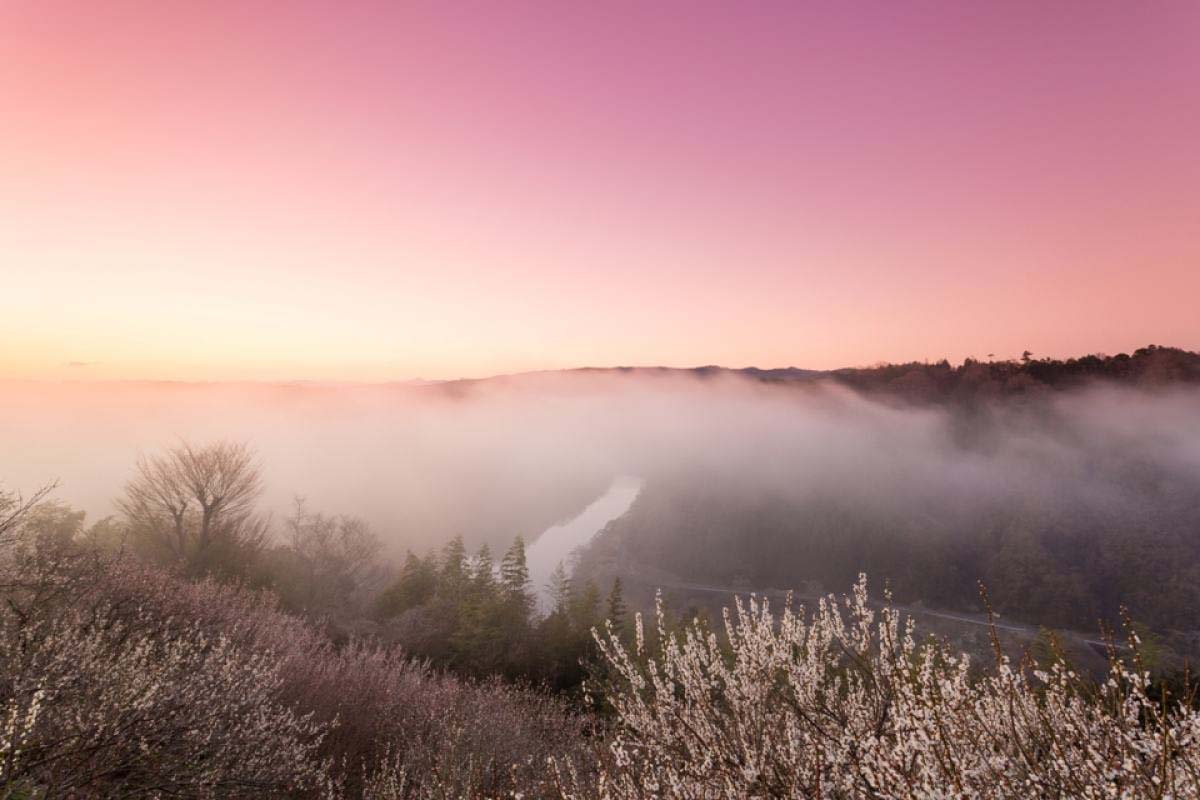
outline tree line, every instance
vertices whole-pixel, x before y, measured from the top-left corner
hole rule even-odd
[[[828,374],[833,380],[864,393],[889,396],[911,403],[973,407],[1005,397],[1036,396],[1049,391],[1076,388],[1098,381],[1127,386],[1149,387],[1200,383],[1200,353],[1174,347],[1150,345],[1132,352],[1113,355],[1095,354],[1065,359],[1037,358],[1028,350],[1017,359],[997,359],[991,355],[967,358],[957,367],[945,359],[934,362],[914,362],[835,370]]]
[[[551,601],[547,613],[539,612],[526,561],[524,539],[518,535],[497,566],[487,544],[470,557],[460,537],[455,537],[439,552],[422,557],[409,552],[395,580],[380,595],[376,611],[387,623],[387,631],[409,652],[470,675],[502,674],[510,678],[532,680],[560,690],[576,687],[586,674],[588,660],[596,656],[590,630],[609,619],[618,631],[625,631],[627,615],[620,577],[614,577],[606,597],[592,580],[575,585],[561,562],[551,576],[549,590]]]
[[[623,631],[627,618],[620,577],[612,579],[604,592],[591,580],[575,584],[561,563],[551,577],[549,609],[539,609],[526,561],[524,538],[518,535],[497,564],[488,545],[469,555],[461,537],[454,537],[441,551],[421,557],[410,552],[398,570],[387,562],[380,539],[363,520],[350,516],[330,516],[312,510],[299,498],[277,534],[258,504],[263,488],[262,470],[252,450],[243,443],[219,441],[204,445],[182,442],[159,453],[140,456],[117,504],[121,517],[105,519],[85,529],[83,513],[40,497],[30,507],[26,527],[67,537],[81,537],[171,571],[187,579],[212,578],[272,591],[285,609],[321,620],[337,638],[367,634],[441,667],[475,678],[496,675],[566,691],[579,686],[596,654],[589,631],[606,618]]]

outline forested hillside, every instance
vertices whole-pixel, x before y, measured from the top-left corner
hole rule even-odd
[[[754,463],[740,470],[710,462],[673,465],[651,475],[629,514],[611,524],[583,557],[581,573],[601,578],[620,573],[635,581],[649,569],[695,582],[746,589],[791,588],[810,583],[843,586],[863,570],[890,584],[900,601],[979,611],[978,583],[986,584],[998,609],[1010,617],[1036,624],[1092,630],[1115,621],[1122,606],[1185,649],[1194,649],[1200,618],[1200,397],[1190,388],[1200,381],[1200,355],[1172,348],[1149,347],[1128,355],[1048,361],[915,364],[837,371],[823,380],[853,387],[857,396],[905,408],[932,408],[935,417],[887,417],[888,433],[872,440],[855,465],[813,447],[810,458],[827,463],[826,474],[803,472],[768,483],[740,479],[771,464],[793,463],[802,444],[762,440]],[[929,437],[907,439],[895,430],[932,424]]]
[[[829,375],[842,384],[863,392],[884,394],[910,401],[950,403],[965,405],[987,401],[998,397],[1036,394],[1043,391],[1080,388],[1099,381],[1114,385],[1152,387],[1200,383],[1200,354],[1179,348],[1150,345],[1128,354],[1106,355],[1098,354],[1066,359],[1035,358],[1033,353],[1025,352],[1019,360],[967,359],[956,368],[944,360],[933,363],[890,364],[867,368],[834,369]]]

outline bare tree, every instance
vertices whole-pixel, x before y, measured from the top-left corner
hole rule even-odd
[[[295,574],[287,586],[278,586],[291,604],[307,610],[322,609],[326,611],[343,610],[362,599],[382,578],[378,557],[382,544],[365,522],[357,517],[333,516],[309,512],[303,498],[295,499],[295,511],[286,521],[289,537],[286,551]]]
[[[134,476],[125,487],[125,495],[117,503],[135,533],[174,560],[203,569],[211,568],[215,550],[224,548],[242,552],[259,549],[266,538],[267,522],[255,513],[255,504],[263,489],[260,469],[254,452],[244,443],[220,441],[198,447],[185,441],[159,455],[139,457]]]
[[[8,545],[15,541],[20,527],[23,521],[32,509],[36,506],[51,492],[57,487],[57,482],[41,487],[28,497],[23,496],[20,492],[9,492],[0,487],[0,546]]]
[[[254,504],[262,492],[261,473],[253,452],[245,443],[218,442],[198,449],[185,441],[173,453],[182,482],[199,508],[201,515],[199,535],[200,547],[208,547],[215,528],[222,523],[245,518],[252,513]]]
[[[188,550],[188,537],[185,525],[190,499],[172,454],[150,458],[144,455],[138,457],[135,477],[126,484],[124,496],[116,504],[136,530],[161,534],[165,525],[170,524],[173,535],[169,538],[161,537],[178,561],[186,558]]]

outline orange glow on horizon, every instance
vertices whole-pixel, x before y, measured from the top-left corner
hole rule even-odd
[[[0,12],[0,359],[0,378],[430,380],[589,365],[845,366],[879,361],[1126,351],[1152,342],[1200,349],[1200,158],[1200,5],[1099,3],[1053,8],[1035,2],[901,10],[888,3],[730,6],[528,6],[214,2],[193,6],[122,0],[102,6],[82,2],[8,3]]]

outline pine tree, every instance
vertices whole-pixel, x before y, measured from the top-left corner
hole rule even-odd
[[[563,563],[559,562],[551,575],[546,587],[553,605],[550,613],[540,622],[538,630],[539,642],[536,652],[540,658],[540,667],[543,679],[556,689],[565,689],[577,685],[583,677],[579,662],[581,653],[587,648],[581,633],[575,629],[572,619],[572,592],[570,579]]]
[[[553,604],[553,613],[564,615],[569,614],[569,606],[572,592],[571,583],[563,562],[560,561],[552,573],[546,586]]]
[[[594,582],[589,579],[580,592],[575,593],[573,600],[573,620],[576,628],[582,631],[589,631],[598,621],[597,617],[600,611],[600,591]]]
[[[606,619],[611,623],[613,630],[619,634],[624,631],[627,610],[623,596],[622,583],[619,576],[614,579],[607,603]]]
[[[529,591],[530,578],[527,564],[523,537],[518,535],[502,559],[500,569],[501,583],[507,600],[527,616],[533,606],[533,599]]]
[[[471,567],[471,579],[474,589],[478,592],[491,592],[494,587],[494,560],[489,545],[485,543],[481,547],[473,560]]]
[[[456,627],[451,639],[452,663],[459,669],[474,675],[486,675],[498,671],[503,661],[505,645],[499,618],[501,604],[497,596],[493,559],[489,545],[485,543],[467,565],[465,589],[456,595]]]
[[[443,549],[441,570],[443,583],[452,591],[459,591],[466,581],[468,570],[468,561],[465,547],[461,535],[456,535]]]
[[[432,564],[409,551],[404,565],[397,579],[382,595],[379,602],[380,612],[386,616],[393,616],[430,601],[437,588],[438,577]]]

